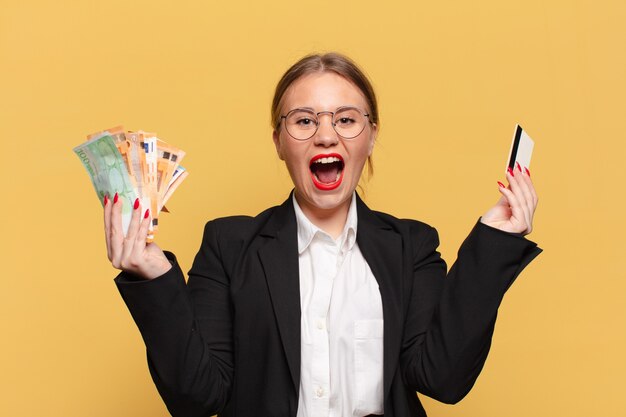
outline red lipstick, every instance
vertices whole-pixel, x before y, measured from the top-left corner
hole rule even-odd
[[[317,188],[323,191],[329,191],[335,189],[341,185],[344,174],[344,163],[343,158],[340,154],[334,153],[328,154],[319,154],[310,159],[310,170],[313,183]],[[322,182],[317,174],[319,170],[316,164],[339,164],[336,167],[338,171],[338,177],[335,181],[329,182]]]

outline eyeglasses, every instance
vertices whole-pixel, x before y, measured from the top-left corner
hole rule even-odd
[[[304,108],[297,108],[290,111],[285,115],[280,118],[286,120],[284,124],[287,132],[294,139],[302,141],[307,140],[314,136],[318,129],[320,124],[319,116],[323,114],[327,114],[331,115],[332,120],[331,124],[336,133],[341,137],[345,139],[352,139],[358,136],[365,128],[368,122],[371,123],[369,119],[369,114],[364,113],[356,107],[347,106],[338,108],[335,112],[328,111],[316,112],[310,109]]]

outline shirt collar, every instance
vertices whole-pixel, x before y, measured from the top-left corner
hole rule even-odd
[[[294,192],[292,198],[297,224],[297,228],[298,248],[299,254],[302,254],[308,247],[315,236],[319,233],[327,236],[331,238],[327,233],[313,224],[305,215],[296,200]],[[356,241],[357,226],[358,222],[357,213],[356,192],[353,193],[344,229],[336,241],[342,249],[344,246],[346,250],[351,250]]]

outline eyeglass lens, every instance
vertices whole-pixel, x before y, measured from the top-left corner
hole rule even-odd
[[[295,109],[288,113],[285,119],[285,125],[289,134],[296,139],[301,140],[305,140],[311,138],[316,132],[320,122],[316,113],[307,109]],[[341,108],[335,113],[332,119],[332,124],[337,134],[344,138],[349,139],[356,137],[363,131],[367,122],[366,116],[361,113],[357,108]],[[330,114],[330,112],[323,112],[322,114]]]

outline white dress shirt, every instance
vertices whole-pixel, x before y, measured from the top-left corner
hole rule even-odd
[[[294,196],[293,201],[297,222],[298,238],[301,309],[301,374],[297,417],[330,417],[365,416],[371,414],[383,414],[383,317],[382,302],[377,282],[356,242],[357,224],[356,197],[354,193],[345,226],[341,235],[335,239],[311,223],[301,210]]]

